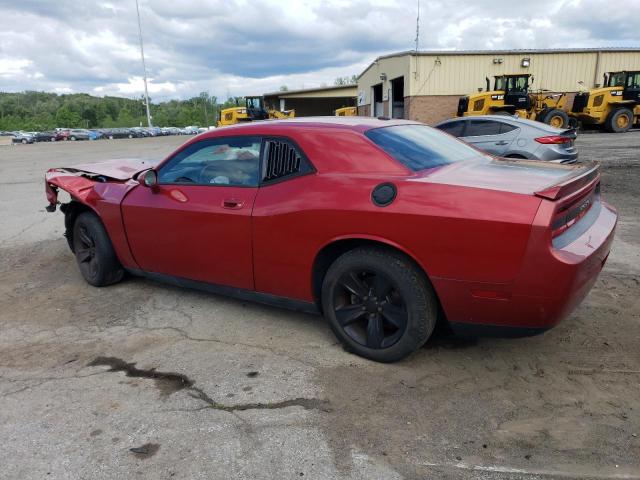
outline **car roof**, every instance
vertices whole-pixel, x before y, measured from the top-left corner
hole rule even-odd
[[[262,130],[266,127],[283,127],[287,128],[304,127],[327,128],[335,128],[353,130],[361,132],[375,128],[403,125],[420,124],[419,122],[397,119],[386,119],[382,117],[334,116],[319,116],[317,117],[302,117],[287,119],[267,120],[242,123],[224,127],[214,130],[218,132],[234,131],[235,133]]]
[[[517,126],[521,126],[522,125],[554,133],[564,132],[567,129],[562,129],[556,128],[544,123],[519,117],[515,115],[480,115],[476,116],[457,117],[440,122],[435,125],[435,127],[457,121],[467,121],[471,120],[486,121],[496,121],[506,123]]]

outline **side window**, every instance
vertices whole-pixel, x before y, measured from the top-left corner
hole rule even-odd
[[[195,143],[178,153],[165,165],[159,170],[159,184],[167,184],[221,185],[228,186],[258,186],[261,141],[261,137],[239,137],[227,137],[204,140]]]
[[[518,127],[505,123],[501,123],[500,125],[500,129],[499,133],[501,134],[510,132],[511,131],[516,130]]]
[[[310,172],[312,168],[306,159],[295,145],[286,140],[280,139],[269,139],[264,142],[261,182],[268,183],[284,178]]]
[[[439,129],[453,136],[457,137],[461,137],[464,129],[465,121],[463,120],[461,121],[456,121],[447,123],[443,125],[436,127]]]
[[[465,133],[465,137],[477,136],[481,136],[496,135],[500,133],[501,123],[494,121],[489,120],[485,121],[481,120],[470,120]]]

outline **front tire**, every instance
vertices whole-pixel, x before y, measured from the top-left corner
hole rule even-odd
[[[558,109],[552,109],[545,115],[544,119],[544,123],[556,128],[566,128],[569,124],[569,117],[567,113],[562,110]]]
[[[436,296],[429,282],[417,266],[402,254],[379,248],[364,247],[352,250],[342,255],[331,265],[324,279],[322,289],[322,303],[324,314],[335,334],[347,350],[369,359],[381,362],[393,362],[403,359],[424,345],[435,327],[437,315]]]
[[[124,275],[124,270],[117,257],[107,233],[99,218],[92,212],[83,212],[77,218],[73,227],[73,241],[74,251],[80,272],[86,281],[93,286],[100,287],[112,284],[121,280]]]

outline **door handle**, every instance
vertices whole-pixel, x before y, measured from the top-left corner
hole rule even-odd
[[[496,142],[495,145],[506,145],[509,143],[506,141],[498,141],[500,142]]]
[[[239,209],[243,207],[245,203],[241,200],[237,199],[224,199],[222,203],[223,208],[232,209]]]

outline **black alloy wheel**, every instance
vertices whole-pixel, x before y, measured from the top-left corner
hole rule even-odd
[[[98,272],[98,260],[96,256],[96,243],[91,231],[90,232],[85,224],[80,224],[74,235],[74,248],[80,270],[84,277],[95,278]]]
[[[419,349],[427,340],[434,329],[437,317],[437,299],[428,278],[415,262],[400,252],[385,247],[369,246],[356,248],[343,254],[334,261],[327,271],[322,284],[322,306],[323,312],[336,336],[348,350],[366,358],[382,362],[392,362],[402,359]]]
[[[81,274],[88,283],[94,286],[105,286],[117,282],[123,278],[124,270],[117,257],[107,233],[99,218],[93,212],[82,212],[77,218],[73,226],[73,249]]]
[[[351,270],[342,275],[338,281],[338,288],[334,288],[334,312],[339,324],[348,336],[359,344],[374,349],[386,348],[395,344],[407,329],[408,314],[403,299],[391,280],[382,272],[373,269],[363,270]]]

